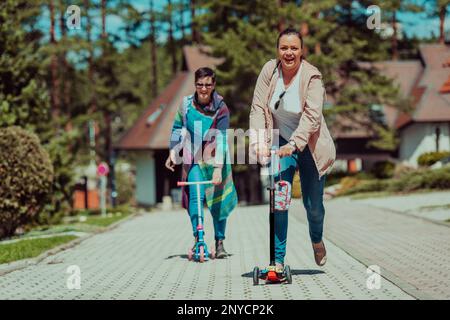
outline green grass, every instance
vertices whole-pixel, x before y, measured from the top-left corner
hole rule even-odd
[[[19,242],[0,244],[0,264],[23,259],[35,257],[44,252],[61,244],[71,241],[78,237],[71,235],[57,235],[58,233],[69,232],[78,232],[93,233],[101,230],[131,215],[131,211],[125,211],[125,213],[112,213],[103,218],[101,215],[87,215],[85,221],[81,221],[77,220],[71,223],[65,223],[57,225],[40,226],[33,229],[20,237],[14,237],[11,239],[20,239]],[[45,238],[26,239],[29,237],[37,237],[45,235],[54,235],[53,237]]]
[[[4,244],[0,244],[0,264],[14,261],[24,259],[35,257],[48,250],[63,244],[71,241],[77,237],[69,235],[63,236],[57,236],[49,238],[45,238],[22,240],[17,242]]]
[[[106,227],[131,215],[127,213],[119,215],[113,214],[113,216],[107,217],[102,217],[99,215],[92,215],[86,216],[86,220],[82,222],[77,219],[76,221],[70,223],[68,222],[62,224],[56,225],[39,226],[34,228],[23,236],[22,237],[36,236],[53,234],[67,232],[83,232],[90,233],[95,232],[102,228]]]
[[[52,225],[40,226],[34,228],[19,238],[24,238],[34,236],[48,235],[60,233],[73,232],[84,232],[88,233],[95,232],[98,228],[98,227],[84,223],[75,222],[77,223]]]
[[[88,216],[86,221],[82,223],[96,226],[105,227],[109,226],[114,223],[129,216],[129,214],[120,214],[122,215],[105,216],[107,217],[97,216]]]

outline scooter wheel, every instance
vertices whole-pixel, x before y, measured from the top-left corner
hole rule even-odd
[[[253,285],[258,285],[259,283],[259,274],[260,274],[258,266],[257,268],[256,266],[253,270]]]
[[[284,272],[286,281],[288,284],[292,284],[292,277],[291,270],[289,266],[290,265],[286,265],[284,268]]]
[[[200,262],[204,262],[205,261],[204,248],[202,245],[199,249],[200,249],[199,252],[199,260]]]
[[[193,252],[191,248],[188,250],[188,260],[191,261],[192,261],[193,257]]]
[[[212,247],[210,254],[210,258],[213,259],[215,259],[216,255],[215,256],[215,251]]]

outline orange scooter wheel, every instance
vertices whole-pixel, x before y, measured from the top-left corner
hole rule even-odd
[[[276,272],[274,271],[269,271],[267,275],[267,280],[271,282],[278,282],[279,280],[279,279]]]

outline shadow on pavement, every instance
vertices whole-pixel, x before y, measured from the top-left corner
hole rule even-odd
[[[186,254],[180,254],[176,255],[172,255],[165,258],[165,260],[176,258],[188,259],[188,255]]]
[[[188,255],[186,254],[179,254],[177,255],[172,255],[165,258],[165,260],[171,259],[175,258],[188,259]],[[228,254],[227,257],[218,259],[217,258],[215,259],[209,259],[212,260],[224,260],[233,256],[233,254]]]
[[[320,274],[324,274],[325,272],[321,270],[305,269],[304,270],[292,269],[291,272],[292,275],[311,275]]]
[[[299,270],[301,269],[291,269],[291,273],[293,276],[296,275],[312,275],[321,274],[325,274],[325,272],[321,270],[307,269]],[[242,277],[249,278],[253,278],[253,272],[249,272],[241,275]]]

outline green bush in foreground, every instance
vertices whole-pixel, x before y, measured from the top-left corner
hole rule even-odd
[[[438,161],[446,157],[450,156],[450,152],[448,151],[444,151],[442,152],[429,152],[421,154],[418,159],[418,165],[423,166],[430,166],[437,162]]]
[[[391,192],[410,192],[425,189],[450,189],[450,166],[434,170],[426,169],[418,170],[405,174],[398,179],[376,180],[364,180],[360,181],[354,186],[344,192],[340,193],[340,195],[349,195],[357,193],[368,192],[386,191]]]
[[[371,171],[371,172],[375,177],[379,179],[383,179],[392,178],[394,174],[395,166],[394,162],[388,161],[379,161],[374,164],[374,165]]]
[[[39,213],[47,201],[51,191],[53,176],[53,167],[49,156],[45,149],[41,146],[39,139],[36,135],[16,126],[0,128],[0,238],[8,237],[12,236],[17,228],[31,222]]]

